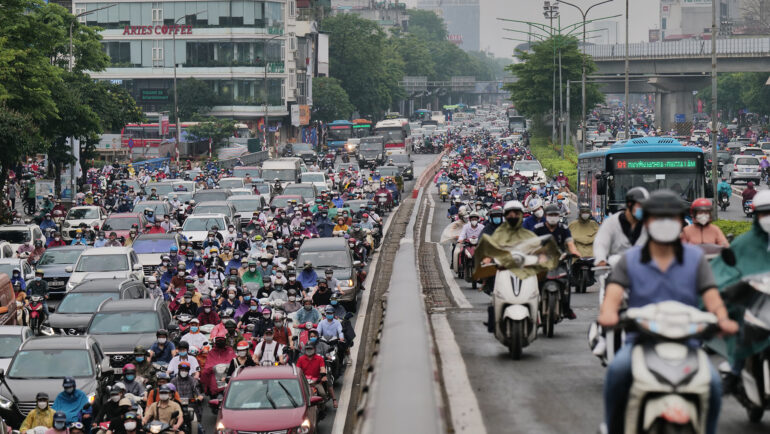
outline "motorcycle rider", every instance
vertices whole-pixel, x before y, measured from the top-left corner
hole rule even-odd
[[[541,199],[535,198],[530,201],[529,204],[530,216],[525,218],[522,224],[523,228],[528,230],[533,231],[537,224],[545,222],[545,212],[543,208],[543,204]]]
[[[145,384],[150,384],[154,378],[154,372],[155,370],[149,358],[149,354],[146,348],[141,345],[137,345],[133,352],[134,364],[136,368],[136,375],[144,380]]]
[[[752,181],[748,181],[750,182],[747,182],[747,187],[743,190],[742,195],[742,206],[746,206],[745,205],[747,201],[752,201],[754,197],[757,193],[757,191],[754,187],[754,183]]]
[[[43,308],[42,313],[45,317],[48,311],[47,300],[49,296],[49,292],[48,283],[43,280],[44,271],[38,268],[35,272],[35,277],[33,281],[26,285],[27,294],[30,296],[39,296],[43,297]]]
[[[164,385],[159,388],[158,401],[153,403],[147,407],[143,420],[144,425],[154,420],[158,420],[170,425],[172,430],[178,431],[183,422],[182,409],[180,405],[175,401],[171,399],[172,395],[172,390],[168,385]],[[172,414],[177,411],[177,416],[174,420]]]
[[[721,180],[717,186],[718,197],[721,203],[721,198],[725,196],[729,199],[732,194],[732,189],[731,185],[727,181],[727,177],[723,174]]]
[[[332,399],[334,408],[339,407],[331,384],[326,387],[328,380],[326,374],[326,368],[324,358],[316,353],[315,344],[309,342],[305,346],[303,355],[299,357],[296,365],[303,371],[307,378],[313,381],[317,381],[315,386],[320,396],[326,397],[327,390]]]
[[[157,340],[148,350],[152,361],[158,362],[169,363],[172,358],[176,353],[174,342],[168,341],[168,331],[164,329],[159,329],[156,333]]]
[[[723,333],[732,334],[738,331],[738,325],[728,318],[728,313],[717,289],[714,277],[701,249],[680,242],[683,216],[686,206],[675,192],[668,190],[654,191],[642,204],[643,216],[640,223],[646,227],[649,238],[643,245],[631,247],[614,266],[607,280],[606,294],[600,310],[598,321],[604,327],[614,327],[619,321],[618,313],[625,296],[629,308],[641,307],[651,303],[673,300],[696,307],[701,299],[708,311],[716,315]],[[611,433],[622,432],[625,407],[632,382],[632,363],[631,358],[633,343],[632,337],[618,352],[608,369],[604,388],[605,422]],[[711,434],[715,433],[721,402],[721,378],[712,366],[706,433]]]
[[[579,204],[578,214],[578,218],[570,223],[568,227],[572,234],[575,245],[582,258],[593,257],[593,244],[600,226],[592,217],[591,212],[590,205],[586,203]]]
[[[44,426],[50,429],[53,425],[53,418],[56,411],[50,407],[48,394],[44,392],[38,392],[36,396],[36,407],[30,411],[22,423],[19,429],[19,433],[24,433],[28,430],[32,429],[38,426]]]
[[[682,240],[691,244],[715,244],[724,247],[729,247],[729,243],[720,228],[711,223],[712,219],[712,203],[710,199],[704,198],[699,198],[692,202],[690,209],[691,216],[693,220],[693,224],[684,227],[682,233]]]
[[[287,363],[286,346],[274,339],[275,330],[271,327],[268,327],[264,332],[262,341],[254,347],[254,360],[259,364],[264,363],[268,363],[272,364],[276,362],[284,366]]]
[[[144,388],[142,384],[137,380],[137,375],[136,367],[133,363],[128,363],[122,368],[123,378],[122,382],[124,386],[126,393],[132,394],[137,397],[142,397],[144,393]]]
[[[594,250],[595,264],[599,266],[607,266],[607,260],[610,256],[623,253],[634,245],[646,243],[646,234],[641,223],[643,213],[641,203],[649,197],[649,192],[643,187],[634,187],[627,191],[625,199],[626,208],[606,218],[600,226],[594,241]]]
[[[464,225],[458,237],[457,242],[459,244],[470,238],[479,238],[483,231],[484,225],[479,223],[480,218],[479,214],[475,211],[470,213],[468,218],[469,222]]]
[[[242,341],[237,344],[236,349],[236,357],[231,360],[227,372],[227,376],[228,378],[232,376],[238,368],[243,367],[257,366],[255,361],[249,354],[249,343],[246,341]]]
[[[76,388],[76,380],[72,377],[65,377],[63,381],[63,391],[58,394],[52,407],[58,412],[63,412],[66,416],[66,422],[69,423],[79,421],[81,411],[89,401],[88,397],[83,391]]]
[[[67,420],[67,416],[64,412],[60,411],[56,411],[53,416],[53,422],[52,427],[47,430],[44,434],[68,434],[67,426],[69,422]]]

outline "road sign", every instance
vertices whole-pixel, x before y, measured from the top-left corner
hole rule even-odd
[[[131,150],[134,146],[134,142],[132,138],[129,138],[128,142],[128,146]]]
[[[675,122],[680,123],[686,122],[686,116],[687,115],[678,113],[679,114],[675,114]]]

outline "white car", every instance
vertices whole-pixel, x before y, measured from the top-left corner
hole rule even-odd
[[[328,181],[324,172],[305,172],[302,175],[301,183],[309,183],[315,185],[318,191],[322,191],[331,189],[331,184],[329,180]]]
[[[79,206],[71,208],[68,212],[62,225],[62,235],[65,241],[72,240],[75,236],[77,230],[83,222],[88,228],[101,227],[107,216],[105,211],[100,206]]]
[[[536,160],[521,160],[514,162],[513,170],[519,170],[520,174],[521,174],[529,178],[535,182],[546,181],[545,172],[540,163]]]
[[[182,227],[182,233],[193,245],[197,249],[202,248],[203,241],[207,238],[208,233],[212,228],[216,226],[218,232],[226,231],[231,221],[229,217],[223,214],[200,214],[196,215],[190,215],[185,221]]]
[[[18,248],[23,245],[34,246],[34,242],[40,240],[45,247],[46,241],[45,236],[38,225],[30,224],[12,224],[10,225],[4,225],[0,226],[0,241],[4,241],[10,244],[10,247],[13,253],[17,252]],[[8,257],[3,249],[0,253],[0,257]]]
[[[143,282],[143,267],[132,247],[101,247],[88,249],[83,252],[74,266],[65,267],[66,272],[71,273],[67,286],[67,291],[71,291],[75,286],[86,279],[108,278],[121,279],[132,278]]]

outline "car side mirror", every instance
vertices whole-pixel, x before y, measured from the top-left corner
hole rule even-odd
[[[134,264],[133,267],[133,271],[142,271],[143,269],[141,264]]]
[[[729,266],[733,267],[737,264],[737,259],[732,249],[728,248],[725,248],[720,251],[720,256],[725,263]]]
[[[5,370],[2,368],[0,368],[0,378],[4,378],[5,374]]]
[[[319,405],[323,403],[324,399],[322,397],[318,396],[312,396],[310,400],[311,407],[312,406]]]
[[[71,266],[66,266],[65,268],[65,272],[70,273],[74,272],[73,271],[73,267]]]

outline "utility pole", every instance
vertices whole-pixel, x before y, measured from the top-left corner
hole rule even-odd
[[[718,194],[716,194],[718,182],[717,176],[718,172],[718,166],[717,149],[718,145],[717,140],[718,135],[717,132],[719,126],[717,108],[717,57],[716,53],[717,21],[717,0],[712,0],[711,55],[711,128],[711,140],[712,168],[711,167],[712,174],[713,210],[714,220],[718,219]]]
[[[625,140],[630,139],[629,124],[629,115],[630,111],[629,106],[629,0],[626,0],[625,23],[625,75],[624,114],[625,112],[624,120]]]
[[[556,44],[555,33],[553,25],[553,20],[559,16],[558,1],[552,4],[550,0],[545,0],[543,8],[544,12],[544,17],[550,21],[550,34],[553,46],[553,72],[552,83],[553,81],[552,90],[552,142],[556,142],[556,124],[557,120],[556,111]]]

